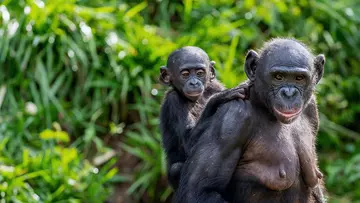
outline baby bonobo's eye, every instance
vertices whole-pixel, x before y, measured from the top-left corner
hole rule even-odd
[[[304,80],[305,77],[302,75],[298,75],[298,77],[297,75],[295,79],[298,81],[300,81]]]
[[[284,77],[282,77],[284,76],[280,74],[276,74],[274,78],[279,81],[282,81]]]
[[[185,70],[181,72],[181,75],[185,78],[189,77],[190,73],[189,71]]]
[[[198,70],[196,73],[198,77],[203,77],[205,75],[205,71],[203,70]]]

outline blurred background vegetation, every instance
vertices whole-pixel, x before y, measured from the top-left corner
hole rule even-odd
[[[187,45],[194,45],[203,48],[216,63],[218,77],[228,88],[233,87],[245,79],[243,70],[244,56],[248,49],[261,47],[262,43],[272,37],[294,37],[306,43],[317,53],[324,53],[327,58],[324,77],[318,87],[318,102],[321,115],[321,126],[317,145],[321,170],[325,173],[325,181],[331,202],[360,202],[360,17],[360,3],[355,0],[299,0],[247,0],[243,1],[221,0],[162,0],[152,1],[126,0],[2,0],[0,6],[0,203],[11,202],[103,202],[107,200],[114,202],[169,202],[172,192],[166,183],[164,157],[160,144],[159,123],[159,107],[166,88],[159,85],[157,80],[160,66],[165,64],[167,55],[176,48]]]

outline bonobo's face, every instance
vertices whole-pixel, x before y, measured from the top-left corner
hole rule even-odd
[[[173,79],[173,85],[183,92],[184,96],[193,101],[198,99],[203,94],[208,77],[207,78],[209,67],[209,63],[199,58],[189,56],[184,63],[180,64],[179,63],[179,67],[175,69],[175,74],[180,76]]]
[[[280,63],[273,66],[268,69],[270,70],[266,72],[267,82],[271,85],[272,89],[268,96],[270,97],[271,105],[271,109],[278,120],[284,123],[289,123],[299,116],[302,111],[305,104],[309,99],[311,95],[307,94],[306,95],[306,91],[311,91],[311,73],[309,69],[309,66],[305,65],[294,64],[289,61],[291,63]]]
[[[161,77],[164,78],[167,76],[169,80],[169,84],[171,85],[180,92],[187,98],[192,101],[195,101],[201,97],[210,79],[214,77],[213,67],[213,63],[209,61],[208,57],[205,52],[200,49],[196,47],[186,47],[176,51],[169,56],[167,67],[163,69]]]
[[[262,100],[265,105],[274,116],[282,123],[291,123],[300,115],[307,104],[312,94],[314,87],[321,77],[324,63],[324,57],[321,55],[315,58],[303,45],[291,40],[279,40],[278,42],[274,42],[262,52],[262,56],[256,60],[256,70],[254,87],[258,98]]]

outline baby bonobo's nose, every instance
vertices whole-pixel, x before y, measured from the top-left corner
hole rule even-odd
[[[190,85],[194,87],[198,87],[200,84],[200,82],[199,81],[195,79],[191,79],[190,81]]]

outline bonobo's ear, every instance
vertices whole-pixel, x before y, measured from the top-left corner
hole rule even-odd
[[[170,85],[171,83],[170,78],[170,74],[169,76],[168,70],[166,66],[161,66],[160,71],[160,79],[159,77],[160,82],[164,84],[165,85]]]
[[[314,65],[316,72],[317,75],[316,80],[316,85],[319,82],[323,75],[324,69],[325,60],[325,56],[323,54],[319,54],[319,55],[315,57],[314,64]]]
[[[255,75],[256,66],[257,60],[258,62],[259,57],[258,53],[253,50],[251,50],[247,53],[245,61],[245,72],[247,76],[250,80],[253,80]]]
[[[214,61],[210,61],[210,74],[211,72],[210,78],[211,80],[215,78],[216,77],[215,66],[216,62]]]

